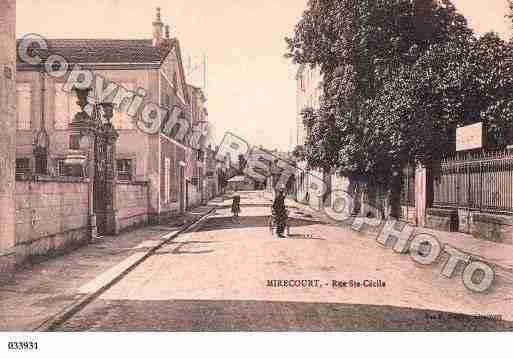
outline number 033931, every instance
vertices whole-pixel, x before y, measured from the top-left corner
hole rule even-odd
[[[38,350],[38,344],[37,342],[29,341],[10,341],[12,342],[8,342],[8,349],[11,350],[25,351],[28,350]]]

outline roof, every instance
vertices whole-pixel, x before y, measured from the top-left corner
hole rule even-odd
[[[44,59],[53,54],[62,55],[70,64],[144,64],[151,63],[160,64],[167,56],[176,43],[176,39],[163,39],[162,45],[158,47],[153,46],[151,39],[131,39],[126,40],[116,39],[47,39],[48,51],[35,48],[34,50]],[[22,60],[18,57],[17,59],[18,65],[23,64]],[[20,40],[16,42],[19,44]]]

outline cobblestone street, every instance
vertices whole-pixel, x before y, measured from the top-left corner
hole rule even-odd
[[[257,193],[245,191],[242,197],[242,212],[239,222],[233,220],[227,206],[228,198],[200,228],[181,235],[160,249],[115,285],[56,330],[343,330],[497,330],[513,328],[513,287],[511,281],[498,275],[492,290],[485,294],[473,293],[464,287],[459,272],[449,279],[440,275],[443,263],[425,267],[414,263],[408,255],[401,255],[380,246],[370,237],[324,223],[291,207],[292,225],[290,238],[279,239],[272,236],[268,229],[269,203]],[[311,280],[310,287],[284,287],[268,286],[272,280]],[[502,321],[475,319],[458,314],[478,316],[501,316]],[[350,286],[350,280],[363,284],[359,288]],[[341,287],[343,282],[348,282],[347,287]],[[375,287],[366,287],[373,282]]]

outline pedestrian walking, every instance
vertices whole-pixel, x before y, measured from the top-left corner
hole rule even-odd
[[[273,215],[276,220],[277,226],[277,235],[281,238],[285,238],[284,232],[286,228],[286,224],[288,215],[285,203],[285,188],[279,188],[272,206]]]
[[[239,214],[241,210],[240,207],[240,195],[237,194],[239,193],[235,193],[232,200],[232,205],[231,209],[233,216],[233,220],[237,220],[238,221]]]

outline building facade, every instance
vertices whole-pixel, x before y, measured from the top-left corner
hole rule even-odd
[[[104,96],[103,101],[119,103],[112,120],[113,125],[119,133],[116,151],[117,180],[124,183],[145,182],[149,183],[149,222],[156,223],[165,221],[188,207],[188,185],[197,174],[202,172],[197,148],[191,148],[188,137],[183,135],[199,120],[193,116],[191,94],[186,83],[181,56],[179,39],[171,37],[167,25],[164,36],[164,26],[158,8],[156,17],[152,25],[152,39],[130,40],[92,39],[63,40],[59,39],[48,40],[48,56],[54,53],[65,58],[71,67],[78,65],[94,74],[93,92],[97,98],[100,90]],[[44,72],[41,67],[28,64],[18,57],[17,66],[19,74],[16,85],[16,95],[18,104],[16,133],[18,140],[16,147],[16,163],[17,173],[30,173],[66,176],[66,160],[70,154],[81,150],[69,126],[74,115],[80,110],[73,93],[65,90],[70,78],[56,78]],[[144,101],[168,110],[168,114],[157,131],[150,132],[142,131],[137,122],[141,117],[141,109],[131,110],[137,96],[144,97]],[[41,138],[46,142],[44,151],[39,150]],[[110,85],[118,85],[117,91],[109,92]],[[87,111],[92,112],[95,107],[88,105]]]
[[[230,191],[253,191],[256,189],[256,185],[254,180],[253,179],[246,176],[235,176],[227,181],[227,189]]]
[[[16,0],[0,0],[0,56],[0,213],[0,278],[4,273],[8,273],[15,263],[15,228],[16,224],[15,187],[15,168],[16,134],[15,126],[16,116],[16,95],[15,91],[16,71],[15,29],[16,19]]]
[[[205,140],[202,138],[200,145],[201,149],[192,149],[190,161],[187,163],[188,173],[186,187],[187,185],[187,208],[202,204],[205,200],[203,190],[204,186],[206,169],[205,146]],[[202,89],[192,85],[187,85],[187,89],[189,93],[190,105],[190,110],[192,125],[203,129],[208,123],[208,114],[205,107],[206,98]]]
[[[322,76],[318,68],[312,68],[308,65],[300,65],[296,77],[296,109],[297,145],[304,145],[307,137],[307,131],[303,123],[303,119],[301,115],[302,111],[307,108],[318,109],[320,105],[320,100],[322,93]]]
[[[322,76],[318,68],[313,68],[308,65],[300,65],[296,77],[296,112],[297,146],[304,146],[308,135],[307,130],[303,122],[302,112],[308,107],[315,110],[319,108],[322,94]],[[320,209],[322,205],[322,198],[316,195],[317,191],[311,191],[311,187],[321,188],[325,179],[325,175],[320,171],[313,169],[308,169],[306,161],[302,161],[297,164],[298,168],[296,175],[296,199],[301,202],[307,203],[313,207]]]

